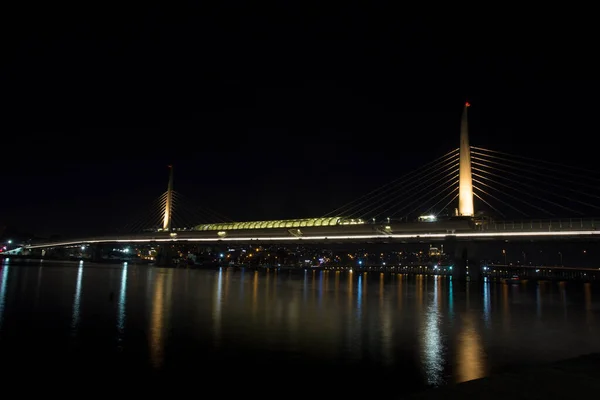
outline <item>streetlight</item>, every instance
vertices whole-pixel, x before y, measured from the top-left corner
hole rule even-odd
[[[8,240],[7,242],[8,244],[12,244],[12,240]]]
[[[502,251],[503,256],[504,254],[504,260],[506,266],[507,264],[507,260],[506,251],[504,248]]]
[[[558,252],[558,253],[560,257],[560,265],[563,266],[563,257],[562,252]]]

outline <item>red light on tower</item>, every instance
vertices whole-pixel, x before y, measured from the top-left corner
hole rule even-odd
[[[468,102],[466,102],[465,105],[465,107],[470,107],[470,103]]]

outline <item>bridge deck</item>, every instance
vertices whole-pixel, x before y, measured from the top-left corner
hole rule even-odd
[[[73,245],[85,243],[134,242],[158,242],[181,241],[213,242],[222,240],[234,242],[255,241],[277,241],[286,242],[306,240],[316,242],[355,241],[359,242],[382,241],[398,241],[405,242],[426,240],[431,241],[448,240],[451,236],[457,240],[479,240],[518,239],[529,240],[537,237],[552,238],[579,237],[600,237],[600,230],[596,231],[596,224],[594,220],[573,220],[569,223],[562,223],[558,221],[497,223],[482,226],[473,224],[470,220],[452,220],[448,221],[409,223],[399,223],[387,225],[373,224],[329,226],[298,228],[245,229],[226,231],[204,231],[186,230],[170,232],[147,232],[123,235],[112,235],[67,239],[55,242],[37,243],[25,247],[36,248]]]

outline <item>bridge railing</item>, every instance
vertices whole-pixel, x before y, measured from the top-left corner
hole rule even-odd
[[[575,231],[596,230],[600,225],[600,218],[563,218],[561,219],[542,219],[522,220],[500,221],[492,221],[476,226],[479,231],[505,231],[509,232],[522,231]]]

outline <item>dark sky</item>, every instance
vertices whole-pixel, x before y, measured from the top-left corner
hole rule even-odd
[[[465,99],[469,101],[472,145],[595,169],[597,158],[599,89],[594,41],[598,33],[587,21],[563,18],[500,18],[494,15],[465,18],[424,19],[370,2],[333,8],[307,5],[283,6],[260,2],[261,6],[231,2],[147,2],[136,5],[70,6],[46,5],[16,8],[3,15],[2,32],[4,44],[0,74],[1,172],[0,222],[41,234],[73,234],[107,232],[123,226],[167,189],[167,164],[175,165],[175,189],[199,206],[206,206],[236,220],[319,216],[458,147],[460,116]]]

